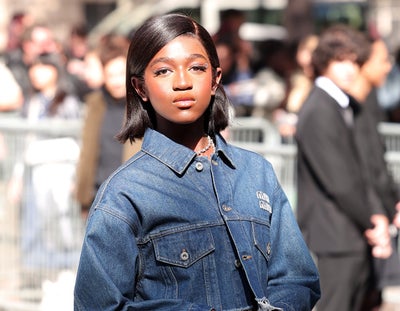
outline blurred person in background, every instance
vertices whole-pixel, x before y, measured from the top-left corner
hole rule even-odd
[[[64,49],[64,52],[66,60],[66,69],[70,76],[78,97],[79,97],[82,102],[85,100],[85,96],[92,90],[88,85],[85,79],[85,72],[88,68],[86,67],[85,58],[89,50],[88,35],[88,31],[86,25],[82,24],[72,26],[70,33],[67,43]]]
[[[31,133],[25,137],[25,150],[19,156],[12,176],[8,186],[8,197],[12,204],[21,204],[21,246],[23,269],[32,274],[31,284],[23,285],[40,285],[43,280],[40,268],[49,264],[54,270],[72,268],[76,263],[78,252],[78,240],[73,226],[72,199],[73,180],[75,172],[75,163],[79,154],[79,146],[73,135],[64,137],[53,137],[41,132],[37,134]],[[75,95],[68,92],[60,76],[63,64],[58,53],[45,53],[39,55],[31,61],[28,71],[28,75],[34,91],[26,95],[21,114],[29,122],[36,124],[51,120],[55,121],[54,126],[58,125],[57,120],[79,120],[81,116],[81,103]]]
[[[236,116],[247,116],[251,115],[254,87],[254,83],[252,79],[254,75],[253,67],[253,47],[251,43],[240,36],[240,29],[246,20],[245,12],[234,9],[229,9],[224,11],[220,12],[220,18],[221,22],[218,30],[213,36],[213,40],[216,45],[218,56],[221,62],[221,68],[224,72],[222,84],[223,84],[227,93],[228,97],[233,105],[234,111]]]
[[[298,45],[296,53],[296,60],[298,67],[293,74],[291,78],[292,82],[288,97],[287,104],[287,108],[288,112],[292,112],[297,114],[313,86],[314,76],[313,77],[312,58],[312,54],[318,43],[318,36],[313,34],[306,37],[301,40]]]
[[[377,92],[377,88],[383,85],[392,67],[390,61],[388,48],[383,40],[379,39],[374,39],[371,43],[371,53],[369,58],[362,66],[359,74],[350,89],[349,92],[356,101],[358,111],[354,128],[356,140],[364,169],[365,177],[369,182],[368,197],[377,212],[384,211],[390,221],[400,229],[400,197],[398,185],[394,181],[388,170],[384,155],[385,155],[385,148],[377,127],[378,123],[382,121],[382,109],[378,102]],[[364,308],[366,310],[380,305],[382,300],[382,290],[388,286],[400,286],[400,260],[397,247],[399,238],[395,237],[392,240],[393,254],[387,259],[373,259],[375,273],[371,286],[371,292],[368,297],[367,304]]]
[[[31,26],[34,22],[34,17],[29,13],[24,11],[16,12],[12,15],[7,28],[7,40],[6,53],[9,53],[13,51],[17,50],[21,48],[21,37],[27,27]]]
[[[249,56],[243,55],[243,53],[238,53],[233,42],[228,39],[221,38],[215,43],[218,56],[221,64],[221,68],[224,74],[221,83],[224,85],[227,95],[233,106],[236,116],[249,116],[253,107],[253,95],[254,89],[253,85],[254,83],[252,79],[254,75],[251,66],[251,60]]]
[[[270,121],[278,130],[282,138],[282,142],[286,142],[288,137],[292,138],[295,127],[295,123],[291,121],[292,117],[287,111],[286,107],[287,99],[291,85],[291,77],[296,67],[291,45],[283,39],[269,39],[260,43],[260,58],[254,78],[256,86],[254,91],[252,116],[263,117]]]
[[[23,97],[21,89],[11,72],[4,64],[1,60],[0,63],[0,117],[9,116],[10,114],[14,114],[18,115],[22,106],[23,102]],[[0,133],[0,162],[7,158],[8,152],[8,147],[5,141],[4,137],[2,133]],[[3,170],[0,170],[0,177],[2,177]]]
[[[104,83],[104,79],[103,66],[99,57],[99,51],[95,48],[88,50],[83,60],[84,71],[82,77],[85,90],[84,94],[80,94],[80,98],[84,98],[83,102],[85,102],[87,95],[94,91],[98,90],[102,87]]]
[[[250,43],[242,39],[239,32],[241,27],[247,19],[244,12],[239,10],[233,9],[228,9],[220,12],[220,25],[218,30],[213,36],[213,43],[223,41],[229,41],[233,49],[237,53],[235,57],[239,57],[247,55],[251,49],[249,47]]]
[[[126,37],[111,34],[104,37],[101,41],[97,50],[102,66],[104,84],[100,89],[91,93],[86,97],[85,106],[85,117],[82,135],[81,153],[77,169],[76,194],[78,202],[80,203],[83,215],[85,217],[97,191],[104,180],[122,163],[140,149],[140,141],[133,144],[129,142],[123,145],[114,137],[120,130],[123,124],[125,112],[126,96],[126,88],[125,84],[126,74],[126,60],[129,41]]]
[[[297,68],[294,70],[289,78],[290,82],[288,88],[286,107],[286,109],[277,110],[276,117],[275,119],[284,142],[293,143],[296,127],[298,117],[297,114],[312,88],[314,83],[313,69],[311,64],[312,54],[318,42],[318,36],[313,34],[308,36],[307,36],[300,41],[296,49],[295,57]]]
[[[380,121],[387,122],[400,122],[400,87],[399,89],[400,81],[400,48],[397,48],[394,52],[392,56],[392,67],[385,81],[381,86],[377,88],[377,95],[380,107],[383,111],[383,117]],[[378,116],[382,116],[381,112]]]
[[[22,91],[19,85],[15,79],[12,73],[3,62],[0,61],[0,112],[17,112],[21,109],[23,102],[23,98]]]
[[[40,54],[47,53],[61,53],[60,48],[54,37],[53,32],[45,24],[35,23],[25,29],[21,36],[21,40],[20,47],[7,53],[4,58],[5,64],[9,69],[20,86],[24,97],[31,95],[34,90],[28,72],[32,63]]]
[[[1,51],[0,58],[0,112],[16,112],[21,108],[23,101],[23,96],[21,87],[8,66],[7,63],[12,55],[19,56],[21,49],[22,35],[26,29],[33,23],[33,17],[28,13],[23,11],[19,12],[15,12],[11,17],[7,27],[7,44],[4,51]]]
[[[38,122],[45,119],[79,119],[82,113],[81,102],[72,94],[68,94],[62,82],[59,77],[60,73],[61,62],[58,54],[46,54],[39,55],[33,60],[31,65],[28,70],[28,74],[33,90],[25,98],[23,105],[19,114],[24,118],[31,122]],[[10,184],[11,185],[9,193],[10,199],[14,202],[21,200],[21,179],[23,171],[19,170],[20,174],[15,175]],[[31,139],[26,142],[29,143]]]
[[[392,252],[388,227],[389,222],[385,211],[377,210],[378,206],[373,205],[368,196],[369,184],[365,178],[365,173],[355,135],[354,124],[358,111],[353,102],[346,93],[351,90],[358,76],[360,67],[369,58],[370,46],[364,35],[348,26],[336,25],[324,31],[320,36],[318,44],[313,53],[312,61],[316,77],[315,84],[306,100],[300,109],[296,132],[298,155],[298,192],[297,219],[309,248],[315,255],[321,281],[322,298],[316,306],[319,311],[335,310],[352,311],[360,310],[370,286],[372,271],[372,257],[381,258],[388,258]]]
[[[63,61],[58,53],[43,53],[33,60],[28,70],[28,73],[33,90],[31,94],[26,94],[22,111],[22,115],[30,121],[40,120],[38,119],[56,117],[66,119],[78,119],[81,115],[81,101],[73,94],[68,93],[69,91],[68,86],[65,85],[63,77]]]

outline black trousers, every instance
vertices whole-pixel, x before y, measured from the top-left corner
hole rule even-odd
[[[398,237],[392,239],[392,247],[394,251],[391,256],[387,259],[374,259],[373,261],[376,281],[378,290],[382,290],[386,286],[400,286],[400,258],[398,246],[399,244]]]
[[[371,286],[372,268],[370,256],[366,253],[353,253],[347,254],[317,256],[317,264],[320,275],[321,294],[321,298],[316,307],[317,311],[356,311],[360,310],[368,290]]]

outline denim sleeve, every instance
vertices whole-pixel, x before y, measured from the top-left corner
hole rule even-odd
[[[316,267],[308,249],[304,241],[291,207],[286,196],[279,185],[274,195],[276,201],[272,204],[276,207],[271,220],[271,259],[269,265],[269,279],[267,291],[267,296],[271,304],[284,310],[311,310],[319,298],[320,294],[319,275]]]
[[[166,310],[183,310],[200,311],[211,310],[211,307],[197,305],[178,299],[167,299],[140,301],[134,301],[138,264],[138,249],[132,227],[122,216],[107,209],[98,208],[90,214],[78,269],[74,292],[74,311],[85,311],[138,310]]]

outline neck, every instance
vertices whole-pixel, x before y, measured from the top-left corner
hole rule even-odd
[[[203,148],[208,144],[207,136],[204,130],[203,119],[201,119],[194,123],[188,124],[180,124],[170,123],[164,126],[157,126],[157,130],[174,141],[191,149],[195,151],[201,150]]]
[[[366,99],[369,93],[371,92],[372,88],[370,84],[368,82],[364,77],[360,75],[355,81],[350,92],[349,92],[358,102],[363,103]]]
[[[57,90],[56,86],[48,86],[44,88],[41,91],[42,94],[49,98],[51,98],[55,96]]]

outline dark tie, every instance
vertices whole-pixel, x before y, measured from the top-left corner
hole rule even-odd
[[[350,105],[348,107],[344,108],[342,112],[346,125],[350,128],[352,127],[354,122],[353,117],[353,110]]]

